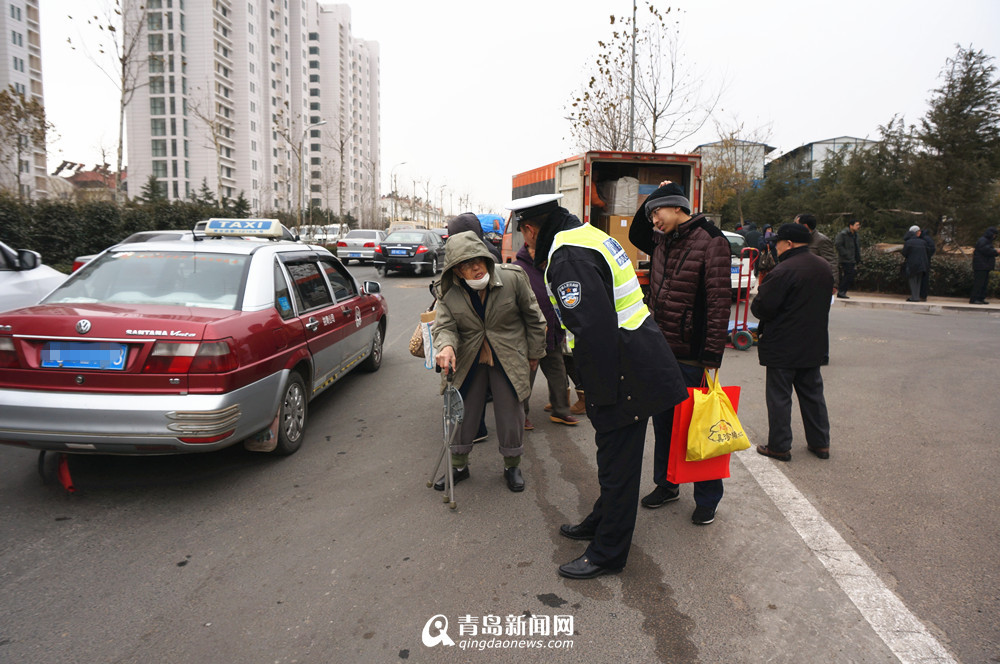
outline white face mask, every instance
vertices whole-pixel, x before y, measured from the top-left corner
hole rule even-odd
[[[484,276],[478,279],[465,279],[466,284],[471,288],[478,291],[485,289],[489,282],[490,278],[489,271]]]

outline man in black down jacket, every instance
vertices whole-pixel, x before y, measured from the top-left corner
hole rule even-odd
[[[635,215],[629,230],[630,242],[652,257],[648,302],[658,325],[679,362],[688,388],[702,385],[705,368],[720,368],[729,332],[729,319],[731,304],[731,248],[723,233],[701,214],[691,216],[691,206],[682,189],[676,184],[665,182],[651,194]],[[673,424],[673,409],[653,416],[655,439],[653,478],[657,487],[641,500],[645,508],[656,508],[679,499],[679,487],[666,479]],[[696,506],[691,521],[697,525],[707,525],[714,520],[716,509],[723,495],[723,480],[717,479],[694,483],[693,493]]]
[[[904,236],[904,245],[901,252],[905,260],[905,269],[912,296],[906,300],[910,302],[919,302],[921,282],[929,271],[930,263],[927,244],[921,236],[921,229],[914,224]]]
[[[785,224],[779,229],[776,247],[779,256],[777,265],[763,280],[751,305],[751,312],[760,320],[758,354],[760,364],[766,368],[766,400],[769,428],[768,443],[757,447],[758,453],[783,461],[791,460],[791,400],[793,387],[797,395],[805,431],[808,450],[821,459],[829,458],[830,426],[824,395],[820,366],[828,364],[829,354],[828,324],[833,279],[828,263],[808,250],[810,235],[807,228],[798,224]]]
[[[561,195],[537,195],[510,203],[527,246],[533,249],[535,265],[542,269],[563,328],[570,332],[577,368],[584,384],[587,413],[594,428],[600,493],[591,513],[576,525],[561,525],[560,534],[571,539],[592,541],[582,556],[559,567],[559,575],[577,580],[620,571],[626,564],[636,520],[646,428],[651,415],[669,409],[688,396],[676,360],[641,299],[638,282],[623,248],[613,239],[596,229],[584,228],[576,217],[555,203]],[[639,306],[620,310],[623,299],[635,298]],[[614,275],[625,278],[616,295]]]
[[[997,227],[988,227],[984,234],[976,243],[973,255],[973,270],[974,274],[973,287],[970,299],[970,304],[989,304],[985,299],[989,275],[995,268],[998,252],[993,243],[997,235]]]

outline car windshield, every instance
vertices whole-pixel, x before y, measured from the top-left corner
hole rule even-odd
[[[154,304],[229,309],[235,309],[248,255],[201,253],[186,251],[167,252],[161,251],[120,251],[106,253],[99,259],[89,264],[43,300],[45,304],[102,303]]]
[[[746,242],[743,236],[736,234],[727,234],[726,237],[730,244],[732,255],[737,256],[741,256],[742,249],[746,247]]]
[[[420,232],[408,231],[392,232],[384,241],[387,244],[397,243],[402,244],[418,244],[424,241],[424,234]]]

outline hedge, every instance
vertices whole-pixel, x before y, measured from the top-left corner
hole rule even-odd
[[[902,269],[903,257],[899,252],[889,253],[879,252],[872,248],[862,249],[862,261],[858,266],[854,289],[860,291],[865,291],[906,295],[910,293],[905,274]],[[936,254],[931,259],[931,266],[928,285],[928,295],[933,296],[968,298],[972,288],[973,274],[971,257]],[[989,297],[1000,297],[1000,274],[992,272],[988,283],[987,292]]]

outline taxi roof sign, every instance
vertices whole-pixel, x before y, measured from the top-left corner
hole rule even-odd
[[[277,238],[281,238],[283,233],[283,227],[278,219],[241,219],[211,218],[207,222],[204,229],[205,236],[231,236]]]

